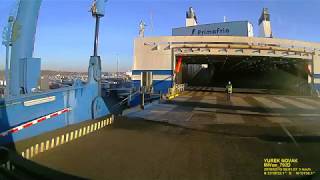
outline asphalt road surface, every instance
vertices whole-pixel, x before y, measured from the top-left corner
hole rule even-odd
[[[134,109],[126,112],[125,116],[117,117],[114,124],[79,139],[36,156],[33,160],[46,166],[68,173],[92,179],[181,179],[185,180],[206,179],[275,179],[294,178],[302,176],[272,176],[264,175],[264,160],[272,158],[289,158],[298,159],[298,163],[293,165],[298,168],[309,168],[313,171],[318,171],[320,167],[320,156],[319,152],[320,146],[320,100],[308,97],[299,97],[256,94],[233,94],[231,102],[227,102],[223,93],[203,91],[187,91],[173,100],[147,106],[145,110]]]

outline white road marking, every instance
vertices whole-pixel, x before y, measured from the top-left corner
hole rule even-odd
[[[316,109],[316,107],[311,106],[297,101],[284,97],[275,97],[280,100],[288,103],[300,108],[305,109]]]
[[[202,103],[218,104],[217,103],[217,101],[216,97],[206,96],[205,96],[199,101]]]
[[[281,123],[280,124],[280,125],[284,132],[287,134],[297,147],[299,147],[299,146],[295,139],[286,127]]]
[[[243,106],[252,107],[252,105],[251,105],[246,101],[242,98],[241,97],[233,96],[232,95],[231,100],[232,104],[238,106]]]
[[[254,97],[254,99],[255,99],[261,103],[265,106],[269,108],[286,108],[280,104],[277,103],[267,98],[263,97]]]
[[[318,98],[313,99],[305,98],[297,98],[297,99],[307,102],[316,104],[320,106],[320,99]]]

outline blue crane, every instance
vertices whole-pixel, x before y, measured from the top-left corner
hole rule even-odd
[[[98,55],[98,43],[100,18],[104,16],[105,6],[106,0],[95,0],[92,5],[91,12],[96,21],[93,54],[89,59],[88,76],[88,82],[83,83],[79,80],[75,80],[72,86],[44,91],[43,92],[38,89],[38,83],[41,71],[40,66],[41,62],[40,58],[33,57],[34,45],[38,16],[42,0],[19,0],[16,15],[10,15],[8,19],[8,24],[3,34],[3,43],[6,48],[6,66],[5,73],[7,82],[5,97],[0,100],[0,144],[5,144],[28,138],[49,131],[87,120],[94,119],[109,115],[109,111],[102,98],[100,92],[101,70],[101,61]],[[45,120],[50,118],[50,122]]]

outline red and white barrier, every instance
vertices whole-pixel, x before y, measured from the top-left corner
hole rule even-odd
[[[65,108],[61,110],[55,112],[42,117],[36,119],[25,123],[10,129],[1,133],[0,132],[0,137],[2,137],[8,135],[10,133],[15,133],[21,130],[29,127],[45,120],[55,117],[64,113],[72,111],[71,110],[71,108]]]

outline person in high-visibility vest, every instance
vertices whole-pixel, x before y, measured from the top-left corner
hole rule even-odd
[[[230,81],[229,81],[227,85],[226,86],[227,100],[230,101],[232,92],[232,85]]]

